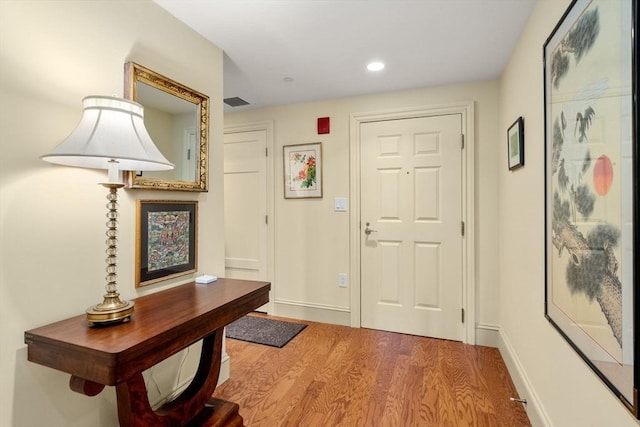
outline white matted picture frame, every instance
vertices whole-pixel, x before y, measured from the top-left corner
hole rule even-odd
[[[322,198],[322,188],[323,184],[322,167],[322,142],[293,145],[287,145],[283,147],[284,190],[284,195],[285,199],[305,198]]]

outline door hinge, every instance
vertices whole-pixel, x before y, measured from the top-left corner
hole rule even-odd
[[[265,148],[265,157],[268,157],[268,148]]]
[[[461,149],[464,149],[465,147],[465,139],[464,134],[461,134]]]
[[[268,215],[265,215],[265,224],[268,224]]]
[[[463,307],[461,310],[461,319],[462,323],[465,323],[465,310]]]
[[[461,235],[464,236],[465,236],[465,222],[463,221],[461,221]]]

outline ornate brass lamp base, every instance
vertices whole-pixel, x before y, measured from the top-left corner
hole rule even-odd
[[[106,251],[107,257],[106,261],[107,265],[106,270],[107,274],[106,279],[107,283],[105,288],[107,293],[104,296],[103,302],[87,309],[86,314],[88,322],[92,325],[99,324],[106,324],[128,321],[134,310],[134,303],[127,301],[120,301],[117,289],[116,259],[117,253],[117,219],[118,215],[117,210],[118,205],[117,200],[117,189],[123,187],[123,184],[117,183],[104,183],[103,186],[110,190],[107,196],[108,204],[106,241],[107,247]]]
[[[86,316],[89,323],[93,325],[100,324],[114,323],[128,321],[134,310],[134,303],[130,301],[120,301],[117,293],[115,297],[107,295],[104,296],[104,301],[101,303],[91,307],[86,310]]]

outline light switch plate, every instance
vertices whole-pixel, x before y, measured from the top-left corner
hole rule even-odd
[[[347,273],[339,273],[338,276],[338,286],[342,288],[346,288],[348,283]]]
[[[334,199],[334,211],[339,212],[347,212],[348,208],[348,202],[347,198],[341,198],[339,197]]]

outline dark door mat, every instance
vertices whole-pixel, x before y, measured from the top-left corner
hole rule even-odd
[[[245,316],[226,326],[226,337],[239,340],[281,348],[290,341],[308,325],[304,324],[276,320],[253,316]]]

